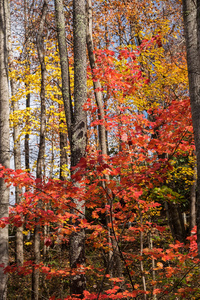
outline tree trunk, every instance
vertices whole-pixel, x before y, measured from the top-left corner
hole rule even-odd
[[[28,1],[24,0],[24,22],[25,40],[25,52],[26,58],[25,56],[26,62],[26,72],[28,69],[28,73],[30,71],[29,52],[29,50],[27,50],[28,37],[27,24],[27,2]],[[24,145],[25,157],[25,168],[28,172],[30,171],[30,167],[29,150],[29,135],[27,132],[25,135]],[[26,95],[26,109],[29,109],[30,107],[30,91],[29,84],[25,83]],[[28,128],[29,123],[28,116],[26,122],[26,127]]]
[[[86,65],[86,25],[85,0],[73,0],[73,23],[74,45],[74,113],[72,129],[71,148],[71,167],[75,167],[83,156],[84,157],[86,153],[87,131],[87,126],[86,111],[83,110],[83,106],[87,98],[87,88]],[[85,265],[85,231],[81,229],[71,234],[70,239],[70,263],[72,269],[76,269],[79,265]],[[83,293],[86,287],[86,281],[84,271],[81,275],[81,270],[79,267],[79,274],[73,275],[71,277],[71,294],[80,294],[83,299]],[[85,204],[83,200],[79,199],[74,199],[74,203],[76,204],[76,208],[80,213],[78,217],[83,219],[85,215]],[[76,181],[74,185],[77,185]],[[78,221],[76,225],[78,226]]]
[[[40,23],[39,30],[37,37],[37,48],[39,60],[41,67],[41,89],[40,93],[41,105],[41,109],[40,120],[41,124],[40,125],[40,136],[39,151],[37,161],[37,168],[36,172],[37,178],[42,178],[42,176],[44,168],[45,145],[46,122],[46,114],[45,93],[45,89],[46,73],[46,69],[44,55],[44,50],[43,33],[44,27],[47,11],[47,4],[46,0],[45,0],[43,6],[42,11],[42,15]]]
[[[96,61],[94,53],[94,49],[92,31],[92,4],[91,0],[87,0],[87,40],[86,38],[87,43],[87,47],[90,64],[91,69],[93,77],[93,82],[95,98],[97,104],[98,110],[98,118],[103,122],[98,126],[99,128],[99,139],[101,150],[103,155],[107,155],[106,136],[106,132],[104,124],[105,115],[104,108],[103,97],[101,89],[102,88],[99,79],[96,80],[94,77],[94,71],[96,68]]]
[[[0,164],[1,164],[9,169],[10,163],[10,152],[9,129],[9,98],[8,75],[8,51],[7,24],[8,20],[5,19],[9,17],[9,0],[2,0],[0,3]],[[0,299],[5,300],[7,297],[7,274],[4,274],[3,270],[8,264],[8,226],[0,229],[0,264],[5,267],[0,266]],[[8,217],[9,195],[9,190],[6,185],[2,179],[0,179],[0,218]]]
[[[15,170],[17,170],[21,169],[21,146],[19,137],[20,135],[20,131],[19,124],[14,122],[13,127],[13,131],[14,153],[14,162]],[[17,266],[19,266],[23,265],[24,258],[23,251],[23,226],[21,226],[16,228],[15,240],[16,246],[16,252],[15,258]],[[11,31],[10,17],[8,17],[7,26],[8,31],[8,35],[9,63],[9,67],[12,72],[13,69],[13,64],[14,60],[13,55],[12,44],[10,43]],[[11,78],[10,80],[11,94],[12,98],[14,98],[17,93],[17,85],[16,78]],[[22,193],[21,189],[17,186],[15,188],[15,201],[18,205],[19,204],[21,200],[21,198],[20,194]],[[12,99],[12,104],[13,114],[17,113],[19,109],[18,102],[16,99]]]
[[[15,170],[17,170],[21,169],[21,148],[19,136],[20,134],[19,124],[13,124],[13,131],[14,151],[14,162]],[[16,238],[15,236],[16,242],[16,264],[19,266],[23,265],[24,256],[23,253],[23,226],[21,226],[16,228]],[[12,97],[14,97],[15,96],[17,92],[17,88],[15,79],[11,79],[10,84]],[[22,192],[20,188],[16,186],[15,189],[15,201],[18,205],[21,201],[21,196],[20,196]],[[13,109],[13,113],[16,113],[19,109],[18,102],[14,99],[12,102]],[[11,59],[13,55],[10,55],[10,62],[12,63]]]
[[[24,145],[25,157],[25,168],[29,173],[30,171],[30,167],[29,150],[29,135],[27,132],[25,135]],[[26,109],[29,109],[30,107],[30,94],[29,92],[26,96]],[[26,83],[26,90],[30,88],[28,86]],[[29,121],[28,120],[26,121],[27,125],[28,125]],[[28,128],[28,126],[26,127]]]
[[[68,156],[66,148],[68,145],[67,134],[64,132],[63,131],[62,126],[61,126],[63,122],[64,121],[60,120],[60,128],[59,132],[60,138],[60,179],[63,180],[67,180],[68,175],[67,177],[66,167],[68,167]]]
[[[188,74],[189,80],[189,91],[191,104],[192,118],[193,123],[195,144],[196,148],[197,166],[197,215],[196,219],[197,225],[197,236],[198,252],[200,256],[200,0],[183,0],[183,8],[184,26],[186,43],[187,55]]]
[[[45,93],[46,68],[45,64],[44,55],[44,50],[43,33],[45,22],[47,11],[47,3],[48,2],[44,1],[39,29],[36,41],[37,43],[37,48],[39,60],[41,67],[41,89],[40,93],[41,105],[40,130],[40,136],[39,151],[37,161],[37,165],[36,174],[37,178],[42,179],[44,168],[45,146],[46,119]],[[38,223],[40,219],[36,219],[36,223],[34,233],[34,262],[37,266],[40,262],[40,231],[41,229]],[[39,300],[39,269],[33,267],[32,282],[32,300]],[[38,202],[38,208],[41,208],[42,204],[40,199]]]
[[[56,19],[57,33],[59,49],[62,79],[62,94],[64,105],[66,119],[68,132],[69,139],[71,142],[71,129],[73,118],[73,112],[71,99],[70,84],[69,69],[68,56],[66,39],[65,32],[65,20],[64,15],[63,0],[54,0],[55,4]]]
[[[72,168],[76,166],[82,157],[84,157],[86,153],[86,141],[87,125],[86,112],[83,110],[83,106],[87,98],[87,88],[86,65],[86,25],[85,2],[84,0],[73,0],[73,22],[74,44],[74,113],[72,107],[70,91],[68,67],[67,48],[65,33],[65,22],[63,8],[63,0],[55,0],[56,17],[59,48],[61,65],[62,83],[62,94],[64,103],[66,119],[68,130],[68,135],[70,143],[71,153],[71,166]],[[70,235],[70,264],[72,269],[76,269],[80,265],[84,265],[85,261],[85,231],[81,229]],[[79,298],[83,298],[83,293],[86,286],[85,274],[81,272],[81,268],[79,268],[79,274],[73,275],[71,277],[70,289],[72,295],[80,294]],[[84,201],[80,199],[72,199],[76,205],[76,209],[80,212],[79,219],[84,217],[85,211]],[[76,226],[80,225],[77,221],[75,225]],[[74,185],[78,185],[75,181]],[[75,172],[73,168],[72,173]]]
[[[65,32],[65,26],[64,9],[62,0],[55,0],[56,23],[57,31],[58,43],[59,47],[60,59],[62,79],[62,94],[63,100],[66,119],[69,139],[71,142],[71,129],[73,118],[73,112],[71,98],[70,84],[69,67],[67,47]],[[64,168],[67,163],[66,150],[64,149],[67,145],[67,137],[65,133],[64,134],[61,129],[60,134],[60,179],[62,180],[66,179]],[[62,120],[59,124],[61,125]]]
[[[186,239],[186,233],[183,219],[183,215],[182,215],[180,206],[179,206],[175,203],[168,202],[168,203],[169,223],[174,240],[177,240],[181,242],[185,243]]]
[[[190,229],[189,227],[190,231],[190,235],[192,230],[196,225],[196,191],[197,183],[196,172],[197,174],[196,165],[194,168],[194,175],[193,179],[194,181],[191,187],[190,194]]]

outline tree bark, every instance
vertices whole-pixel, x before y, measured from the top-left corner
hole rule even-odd
[[[20,129],[18,123],[14,123],[13,126],[13,131],[14,153],[14,162],[15,170],[17,170],[21,169],[21,146],[19,137],[20,135]],[[24,258],[23,251],[23,226],[21,226],[16,228],[15,240],[16,246],[16,253],[15,257],[16,263],[19,266],[23,265]],[[8,32],[8,38],[9,60],[9,68],[12,72],[13,68],[14,57],[13,59],[13,54],[12,45],[10,41],[11,33],[10,12],[8,12],[7,24]],[[11,77],[10,82],[12,101],[12,109],[14,114],[19,110],[18,101],[15,100],[17,99],[13,99],[17,93],[17,80],[16,78],[12,78]],[[21,200],[21,198],[20,194],[22,193],[21,189],[17,186],[15,188],[15,201],[18,205],[19,204]]]
[[[82,110],[87,98],[87,88],[86,65],[86,23],[85,0],[73,0],[73,24],[74,46],[74,112],[72,128],[71,147],[71,166],[72,168],[76,166],[82,157],[84,157],[86,153],[87,133],[87,126],[86,111]],[[76,269],[79,265],[85,265],[85,231],[81,229],[71,234],[70,239],[70,263],[72,269]],[[73,275],[71,277],[71,294],[80,294],[83,299],[83,293],[86,287],[86,281],[84,272],[82,273],[79,267],[79,274]],[[84,200],[78,199],[74,199],[74,203],[76,204],[76,209],[80,212],[78,218],[84,218],[85,214],[85,205]],[[71,173],[75,172],[73,169]],[[76,181],[74,184],[77,185]],[[78,221],[76,225],[78,226]]]
[[[37,48],[39,60],[41,67],[41,89],[40,94],[41,104],[40,123],[41,121],[40,128],[40,138],[39,151],[37,161],[37,168],[36,172],[37,178],[42,178],[43,171],[44,167],[45,145],[46,122],[46,114],[45,93],[45,89],[46,73],[46,69],[44,57],[44,50],[43,33],[44,27],[47,11],[47,4],[46,0],[45,0],[43,5],[41,21],[40,22],[39,31],[37,35]]]
[[[198,252],[200,256],[200,0],[183,0],[183,10],[184,26],[186,43],[187,55],[188,74],[189,80],[189,90],[191,106],[193,127],[194,131],[194,135],[196,151],[197,163],[197,214],[196,218],[197,226],[197,236]]]
[[[59,49],[62,79],[62,94],[64,105],[66,119],[68,132],[69,139],[71,142],[71,134],[72,136],[71,130],[73,118],[73,112],[71,98],[70,84],[69,69],[68,56],[66,39],[65,32],[65,22],[64,13],[63,0],[54,0],[55,4],[56,20],[57,33]]]
[[[72,130],[71,151],[72,155],[71,162],[72,167],[77,165],[80,159],[85,156],[86,146],[86,138],[87,128],[86,111],[82,109],[87,99],[87,92],[86,61],[86,23],[85,4],[85,0],[73,0],[73,22],[74,44],[74,114]]]
[[[19,136],[20,132],[18,124],[14,124],[13,132],[14,148],[14,162],[15,170],[17,170],[21,169],[21,148]],[[23,265],[24,258],[23,243],[23,226],[21,226],[16,228],[15,240],[16,242],[16,264],[19,266]],[[18,187],[16,185],[15,190],[15,201],[18,205],[21,201],[21,196],[22,190]],[[13,81],[15,80],[11,80],[10,85],[11,83],[11,91],[13,97],[16,93],[16,82]],[[12,102],[13,106],[13,111],[14,113],[19,110],[18,104],[15,100]]]
[[[44,48],[43,33],[45,22],[47,11],[47,3],[45,0],[42,9],[42,14],[40,22],[39,29],[36,40],[39,60],[41,67],[41,88],[40,95],[41,103],[40,126],[40,136],[39,151],[37,160],[36,177],[42,179],[44,168],[45,146],[46,121],[46,116],[45,93],[46,69],[44,57]],[[34,262],[37,266],[40,262],[40,231],[41,229],[39,223],[39,219],[36,219],[36,223],[34,231]],[[32,300],[39,300],[39,268],[33,268],[32,281]],[[41,208],[42,204],[40,199],[38,202],[38,208]]]
[[[25,168],[29,173],[30,171],[30,163],[29,152],[30,154],[29,147],[29,135],[27,132],[25,135],[24,145],[25,157]],[[29,109],[30,107],[30,94],[29,92],[26,96],[26,109]],[[30,88],[28,86],[26,83],[26,90]],[[27,126],[29,122],[27,119]]]
[[[60,180],[67,180],[68,175],[67,177],[66,167],[68,167],[68,155],[66,149],[66,148],[68,145],[67,134],[64,132],[63,131],[62,126],[61,126],[63,122],[64,121],[60,120],[60,129],[59,133],[60,137]]]
[[[196,165],[194,168],[194,178],[193,176],[194,181],[191,187],[190,194],[190,229],[189,227],[190,231],[190,235],[192,230],[196,225],[196,193],[197,183],[196,172],[197,174]]]
[[[26,68],[29,72],[30,71],[29,52],[29,50],[27,50],[28,37],[27,22],[27,2],[28,1],[24,0],[24,22],[25,40],[25,50]],[[27,132],[25,135],[24,145],[25,157],[25,168],[29,173],[30,169],[30,165],[29,150],[29,135]],[[30,107],[30,91],[29,84],[27,83],[25,83],[26,95],[26,109],[29,109]],[[28,127],[29,121],[27,117],[26,123],[27,129]]]
[[[174,240],[177,240],[184,243],[186,242],[186,233],[183,218],[180,206],[179,206],[175,203],[168,202],[169,223],[170,227]]]
[[[70,83],[69,68],[68,55],[66,38],[65,33],[65,26],[64,9],[62,0],[55,0],[56,23],[58,42],[59,47],[60,59],[62,78],[62,94],[63,100],[66,119],[69,139],[71,142],[71,129],[73,118],[73,113],[71,97]],[[63,169],[67,163],[66,150],[64,149],[67,145],[67,137],[65,133],[63,133],[61,129],[60,134],[60,179],[65,181],[66,177]]]
[[[21,169],[21,148],[19,136],[20,134],[20,129],[18,124],[13,124],[13,131],[14,151],[14,162],[15,170],[17,170]],[[16,228],[16,264],[19,266],[23,265],[24,256],[23,255],[23,226],[21,226]],[[11,91],[12,98],[16,95],[17,91],[17,87],[15,79],[12,78],[10,81]],[[18,205],[21,201],[21,197],[20,195],[22,192],[20,188],[16,186],[15,189],[15,201]],[[19,109],[18,103],[15,99],[12,101],[13,113],[15,114]],[[10,51],[10,56],[9,54],[11,67],[12,69],[12,59],[13,55]]]
[[[94,71],[97,67],[96,62],[94,51],[93,37],[92,32],[92,4],[91,0],[87,0],[87,6],[86,4],[87,12],[87,40],[86,38],[87,43],[87,47],[90,64],[91,72],[92,70],[93,82],[95,99],[97,104],[98,110],[98,118],[103,122],[98,126],[99,128],[99,137],[100,147],[103,155],[107,155],[106,135],[105,124],[104,126],[105,118],[104,105],[103,101],[103,97],[101,89],[102,88],[99,79],[96,80],[94,75]]]
[[[9,0],[2,0],[0,3],[0,163],[8,169],[10,165],[10,151],[9,128],[9,98],[8,75],[8,37],[7,39],[8,30],[7,25],[9,14]],[[4,274],[4,269],[8,264],[8,226],[0,229],[0,264],[5,267],[0,266],[0,299],[5,300],[7,297],[7,274]],[[0,179],[0,218],[8,217],[9,195],[9,190],[3,179]]]
[[[86,153],[86,142],[87,124],[86,113],[83,109],[83,106],[87,98],[87,88],[86,65],[86,25],[85,0],[73,0],[73,23],[74,45],[74,112],[72,107],[70,89],[68,68],[67,47],[65,33],[65,22],[63,8],[63,0],[55,0],[56,17],[59,48],[61,65],[62,83],[62,94],[64,103],[66,120],[68,129],[68,134],[71,152],[71,166],[72,168],[71,173],[76,172],[73,167],[77,165],[82,157],[84,157]],[[79,265],[84,265],[85,261],[85,233],[83,229],[78,230],[70,235],[70,264],[72,269],[76,270]],[[83,298],[83,293],[86,286],[86,281],[84,272],[79,268],[79,273],[71,276],[70,288],[71,294],[75,295],[79,294],[79,298]],[[85,204],[83,200],[75,198],[73,200],[76,205],[76,208],[79,212],[78,219],[83,218],[85,214]],[[73,182],[75,186],[79,186],[77,182]],[[79,224],[78,220],[75,225],[77,228]]]

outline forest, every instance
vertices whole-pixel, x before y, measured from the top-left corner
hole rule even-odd
[[[0,0],[0,300],[51,300],[84,299],[163,300],[200,299],[200,101],[200,0],[193,0]]]

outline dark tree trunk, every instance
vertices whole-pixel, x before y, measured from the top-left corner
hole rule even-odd
[[[198,252],[200,256],[200,0],[183,0],[183,10],[184,24],[185,34],[187,53],[188,77],[189,77],[189,90],[191,105],[192,117],[194,133],[195,145],[196,149],[197,165],[197,200],[196,198],[197,206],[197,215],[196,219],[197,227],[197,236]]]
[[[30,164],[29,151],[30,153],[29,148],[29,135],[27,132],[25,135],[24,145],[25,157],[25,168],[29,173],[30,169]],[[26,96],[26,109],[29,109],[30,107],[30,94],[29,92]],[[26,124],[28,128],[28,126],[29,122],[27,119]],[[26,84],[26,89],[30,89],[29,88]]]
[[[168,202],[169,223],[170,227],[174,240],[177,240],[184,243],[186,240],[186,233],[182,215],[180,206],[179,206],[175,203]]]
[[[29,54],[29,50],[27,48],[28,38],[27,21],[28,23],[27,16],[27,2],[28,1],[24,0],[24,22],[25,40],[25,52],[26,58],[25,56],[26,62],[26,69],[30,70]],[[30,169],[30,165],[29,150],[29,135],[27,132],[25,135],[24,145],[25,157],[25,168],[29,173]],[[30,107],[30,91],[29,84],[25,83],[26,93],[26,109],[29,109]],[[26,124],[26,125],[28,129],[29,121],[27,117]]]

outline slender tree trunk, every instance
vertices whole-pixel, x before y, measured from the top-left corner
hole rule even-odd
[[[20,129],[18,123],[14,123],[13,126],[13,130],[14,152],[14,162],[15,170],[17,170],[21,169],[21,146],[19,137],[20,135]],[[21,226],[16,228],[16,234],[15,238],[16,246],[16,264],[19,266],[23,265],[24,256],[23,253],[23,226]],[[10,70],[13,70],[13,64],[14,60],[13,56],[12,45],[10,41],[11,34],[11,30],[10,17],[8,16],[7,24],[8,30],[8,37],[9,59],[9,66]],[[17,83],[15,78],[11,78],[10,80],[11,94],[12,98],[14,98],[17,93]],[[18,205],[19,204],[21,200],[21,196],[20,195],[22,192],[20,188],[16,186],[15,189],[15,201]],[[15,114],[19,109],[18,102],[16,99],[13,99],[12,102],[13,113]]]
[[[27,22],[27,2],[28,1],[24,0],[24,20],[25,40],[25,52],[26,58],[25,56],[26,62],[26,72],[28,69],[28,73],[30,71],[29,52],[29,51],[27,48],[28,39]],[[29,171],[28,172],[30,171],[30,167],[29,150],[29,135],[27,132],[25,135],[24,145],[25,155],[25,169]],[[30,91],[29,84],[27,83],[25,83],[26,93],[26,109],[29,109],[30,107]],[[27,118],[26,123],[27,129],[28,127],[29,121]]]
[[[140,263],[140,267],[142,279],[143,287],[143,288],[146,293],[146,280],[144,270],[143,260],[141,259]],[[140,231],[140,254],[142,258],[143,254],[144,242],[143,239],[143,233],[144,232]],[[144,225],[143,224],[143,218],[140,206],[139,207],[139,203],[138,205],[140,217],[140,226]],[[144,295],[144,300],[148,299],[147,298],[147,296],[145,293]]]
[[[179,241],[181,242],[185,242],[186,240],[186,233],[184,223],[183,216],[181,212],[180,206],[175,203],[168,202],[169,221],[171,230],[172,230],[172,234],[174,239]]]
[[[40,123],[41,121],[40,128],[40,140],[38,157],[37,162],[37,168],[36,172],[37,174],[37,178],[42,178],[44,167],[45,146],[46,121],[46,114],[45,93],[45,89],[46,73],[46,69],[44,57],[44,50],[43,33],[44,27],[47,11],[47,3],[48,2],[44,1],[41,20],[39,30],[37,37],[37,48],[39,60],[41,67],[41,89],[40,94],[41,102],[41,106]]]
[[[37,178],[42,179],[44,170],[45,143],[46,121],[46,116],[45,95],[45,91],[46,69],[44,57],[44,50],[43,33],[45,22],[47,11],[47,3],[45,0],[42,9],[42,14],[37,37],[37,48],[39,60],[41,67],[41,89],[40,93],[41,103],[40,131],[40,140],[38,157],[37,161],[37,165],[36,174]],[[40,219],[36,219],[36,224],[34,232],[34,262],[37,266],[40,262],[40,231],[41,229],[38,223]],[[39,299],[39,269],[33,267],[32,282],[32,299],[37,300]],[[38,208],[41,208],[42,204],[40,199],[38,203]]]
[[[71,129],[73,118],[73,112],[71,99],[70,84],[69,69],[68,56],[66,39],[65,32],[65,20],[64,15],[63,0],[54,0],[55,4],[56,19],[57,33],[59,49],[62,79],[62,94],[64,105],[66,119],[68,132],[69,139],[71,142]]]
[[[152,279],[155,283],[156,279],[155,263],[155,259],[153,258],[152,258]],[[153,247],[153,240],[151,231],[149,231],[149,249],[151,249],[152,251]],[[156,293],[154,296],[153,294],[153,300],[157,300],[157,298]],[[155,287],[157,286],[153,285],[153,291],[157,288]],[[151,222],[151,219],[148,221]],[[154,294],[154,292],[152,293]]]
[[[67,47],[65,32],[65,26],[64,9],[62,0],[54,0],[55,6],[56,18],[56,22],[58,42],[59,48],[61,68],[62,78],[62,94],[67,125],[69,140],[71,140],[71,129],[73,118],[73,112],[71,98],[70,84],[69,67]],[[66,175],[64,169],[68,163],[65,146],[67,148],[67,134],[63,132],[62,127],[62,120],[60,120],[60,126],[61,130],[59,131],[60,137],[60,179],[65,181]]]
[[[187,55],[188,74],[189,80],[189,91],[191,104],[192,118],[193,123],[195,144],[196,148],[197,166],[197,215],[196,219],[197,225],[197,236],[198,252],[200,257],[200,0],[183,0],[183,8],[184,26],[186,43]]]
[[[7,22],[6,18],[10,17],[9,16],[9,0],[2,0],[0,3],[0,164],[1,164],[9,169],[10,163],[10,152],[9,129],[9,99],[8,76],[8,55]],[[0,229],[0,264],[5,267],[0,266],[0,299],[5,300],[7,297],[7,274],[5,274],[3,270],[8,264],[8,226]],[[6,185],[2,179],[0,179],[0,218],[8,217],[9,195],[9,190]]]
[[[25,155],[25,168],[29,173],[30,171],[30,166],[29,151],[30,153],[29,148],[29,135],[27,132],[25,135],[24,145]],[[26,96],[26,109],[29,109],[30,107],[30,94],[29,92]],[[26,90],[29,89],[29,88],[26,83]],[[28,125],[29,121],[28,120],[26,121],[27,125]],[[28,126],[26,127],[28,128]]]
[[[197,172],[196,167],[195,165],[194,171],[194,175],[193,179],[194,181],[191,187],[190,194],[190,235],[192,230],[196,225],[196,193],[197,181],[196,174]]]
[[[73,112],[71,100],[68,69],[67,48],[65,33],[65,23],[63,9],[63,0],[55,0],[56,17],[59,48],[61,65],[62,83],[62,94],[64,103],[66,119],[68,130],[68,135],[70,143],[71,153],[71,166],[72,168],[76,166],[82,157],[84,157],[86,152],[86,142],[87,124],[86,113],[83,109],[83,106],[87,98],[86,57],[86,25],[85,2],[84,0],[73,0],[73,21],[74,43],[74,112]],[[70,262],[71,268],[75,270],[80,265],[84,265],[85,261],[85,231],[81,229],[70,235]],[[83,291],[85,290],[86,284],[85,275],[83,271],[81,274],[81,268],[79,268],[79,274],[73,275],[71,277],[71,282],[70,286],[71,294],[80,294],[79,298],[83,298]],[[74,199],[74,203],[76,204],[76,209],[80,212],[79,219],[84,217],[85,211],[84,201],[80,199]],[[80,225],[77,221],[75,225],[76,226]],[[77,186],[76,182],[73,184]]]
[[[74,45],[74,114],[72,130],[71,147],[71,166],[74,167],[77,165],[81,158],[85,156],[86,152],[87,132],[87,126],[86,111],[83,110],[83,106],[87,98],[87,88],[86,65],[86,23],[85,0],[73,0],[73,23]],[[72,269],[76,269],[79,265],[85,265],[85,231],[81,229],[71,234],[70,241],[70,263]],[[81,275],[81,269],[79,269],[79,274],[73,275],[71,277],[71,294],[80,294],[83,299],[83,292],[86,287],[86,281],[84,271]],[[77,208],[80,213],[78,218],[84,218],[85,214],[85,204],[83,200],[79,199],[74,199]]]
[[[87,11],[87,47],[90,64],[91,69],[93,77],[93,81],[94,91],[96,101],[98,109],[98,117],[102,122],[99,126],[99,137],[101,150],[103,155],[107,155],[106,136],[106,132],[104,123],[105,121],[105,115],[104,108],[103,97],[101,89],[102,88],[99,79],[96,80],[94,76],[94,71],[96,68],[96,61],[94,51],[93,39],[92,32],[92,4],[91,0],[87,0],[87,7],[86,5]]]
[[[66,167],[68,167],[68,159],[66,147],[68,146],[67,134],[64,131],[63,133],[62,125],[63,121],[61,119],[60,121],[60,129],[59,133],[60,137],[60,179],[62,180],[66,180],[68,176],[67,177]]]
[[[19,124],[13,124],[13,130],[14,150],[14,162],[15,170],[17,170],[21,169],[21,148],[19,136],[20,134]],[[16,228],[16,262],[18,266],[24,265],[23,264],[24,257],[23,252],[23,226],[21,226]],[[11,92],[13,98],[15,96],[17,92],[17,88],[15,79],[11,79],[10,83],[11,87]],[[21,197],[20,195],[22,192],[20,188],[16,186],[15,189],[15,200],[18,205],[21,201]],[[14,99],[12,102],[13,109],[13,113],[16,113],[19,109],[18,102]],[[10,58],[12,57],[10,54]]]

